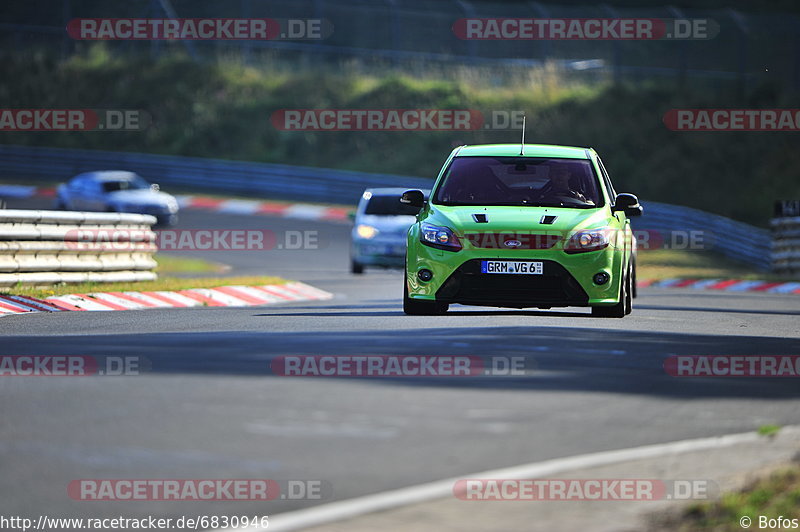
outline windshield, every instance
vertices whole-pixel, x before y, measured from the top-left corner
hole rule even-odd
[[[500,205],[593,208],[603,205],[596,175],[590,160],[553,158],[511,157],[458,157],[453,160],[436,192],[434,203],[444,205]]]
[[[137,175],[133,175],[132,177],[123,179],[104,181],[102,185],[104,192],[112,192],[126,190],[148,189],[150,186],[146,181]]]
[[[398,195],[373,195],[368,201],[364,213],[368,215],[409,215],[413,216],[419,213],[419,208],[400,203]]]

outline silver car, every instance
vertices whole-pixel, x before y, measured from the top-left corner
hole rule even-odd
[[[150,184],[134,172],[124,171],[94,171],[77,175],[67,183],[58,186],[56,198],[56,208],[68,210],[104,212],[119,212],[149,214],[157,217],[159,225],[172,225],[177,223],[179,209],[177,200],[171,195],[160,191],[158,185]]]
[[[363,193],[354,216],[354,226],[352,232],[351,259],[351,273],[362,274],[366,266],[389,268],[403,266],[406,249],[406,236],[409,228],[415,221],[419,209],[400,203],[400,197],[407,188],[370,188]],[[430,191],[424,190],[426,198]]]

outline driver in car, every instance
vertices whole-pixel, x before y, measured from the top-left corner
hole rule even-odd
[[[570,182],[573,176],[571,169],[567,166],[562,164],[551,168],[549,179],[550,179],[548,194],[550,196],[564,196],[578,200],[585,203],[589,203],[589,201],[581,192],[572,189]]]

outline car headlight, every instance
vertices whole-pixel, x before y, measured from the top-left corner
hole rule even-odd
[[[609,246],[611,231],[607,228],[602,229],[578,231],[572,236],[565,246],[564,251],[569,254],[573,254],[601,250]]]
[[[356,228],[356,232],[359,237],[366,239],[371,239],[378,235],[379,231],[374,227],[369,225],[363,224],[359,224]]]
[[[420,242],[425,245],[439,249],[456,252],[462,249],[461,242],[451,229],[442,226],[438,226],[424,222],[420,224]]]

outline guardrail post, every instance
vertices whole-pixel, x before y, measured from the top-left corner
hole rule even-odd
[[[468,0],[454,0],[456,4],[460,7],[464,14],[466,18],[477,18],[475,8],[470,4]],[[473,60],[477,55],[477,41],[473,40],[467,40],[467,55]]]
[[[678,85],[681,89],[685,87],[687,70],[687,47],[688,43],[684,40],[677,43],[679,51],[678,58]],[[682,19],[686,18],[684,12],[678,8],[673,6],[668,6],[667,8],[671,15],[676,19]]]
[[[775,217],[771,221],[772,235],[771,258],[772,272],[778,274],[794,275],[800,272],[800,200],[793,201],[780,201],[775,203]]]
[[[244,64],[249,65],[251,62],[252,45],[250,40],[243,40],[239,42],[241,49]],[[251,18],[251,0],[241,0],[240,10],[242,18]]]
[[[622,80],[622,64],[621,66],[622,56],[621,45],[619,40],[612,40],[613,74],[614,85],[619,85]],[[605,3],[604,3],[599,6],[614,19],[619,19],[620,17],[618,11],[611,6]]]
[[[727,9],[726,11],[735,24],[739,31],[739,37],[737,41],[737,54],[739,91],[741,96],[746,93],[748,77],[747,70],[748,57],[749,37],[750,32],[747,20],[743,14],[733,9]]]

